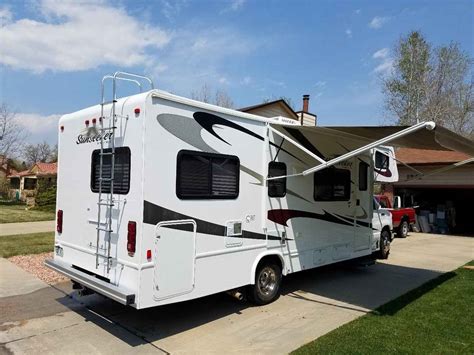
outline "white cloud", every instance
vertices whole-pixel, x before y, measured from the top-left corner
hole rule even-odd
[[[231,9],[235,11],[241,8],[244,4],[246,0],[233,0],[231,4]]]
[[[229,85],[239,83],[239,79],[232,80],[232,76],[228,71],[229,61],[234,61],[251,54],[255,52],[261,44],[261,40],[255,34],[250,38],[231,28],[195,28],[176,31],[173,35],[173,41],[169,43],[166,49],[159,53],[159,65],[166,67],[166,71],[160,73],[156,69],[152,70],[151,76],[157,76],[162,88],[185,96],[198,89],[205,83],[214,86],[225,83]]]
[[[223,76],[219,78],[218,81],[220,84],[225,85],[226,85],[230,84],[229,80],[224,76]]]
[[[43,115],[32,113],[17,113],[15,117],[19,125],[21,125],[28,133],[27,141],[30,143],[37,143],[45,141],[52,145],[57,144],[58,128],[58,122],[61,115]]]
[[[17,122],[22,126],[28,131],[35,134],[47,132],[52,129],[56,130],[57,128],[58,122],[61,115],[48,115],[46,116],[38,114],[32,113],[17,113],[16,116]]]
[[[388,57],[389,53],[389,49],[387,48],[382,48],[374,53],[372,57],[375,59],[383,59]]]
[[[390,18],[389,17],[385,17],[375,16],[368,25],[370,28],[374,29],[378,29],[382,27],[385,23],[389,21]]]
[[[351,29],[347,29],[346,28],[345,33],[348,38],[352,38],[352,31]]]
[[[160,1],[161,5],[161,12],[168,20],[173,21],[180,13],[182,9],[186,4],[187,6],[187,0],[176,0],[170,1],[166,0],[162,0]]]
[[[241,80],[241,84],[243,85],[247,85],[251,84],[253,80],[252,79],[251,77],[247,76],[246,76]]]
[[[379,64],[377,65],[373,71],[375,73],[384,75],[388,75],[393,71],[394,61],[392,57],[390,56],[390,52],[388,48],[382,48],[373,53],[372,58],[376,60]]]
[[[5,6],[6,7],[0,7],[0,26],[2,26],[8,23],[12,20],[12,14],[9,8]]]
[[[127,67],[138,65],[145,65],[153,59],[148,53],[149,50],[163,48],[170,40],[170,34],[157,27],[152,26],[132,17],[122,8],[115,8],[102,1],[76,1],[42,0],[39,4],[39,12],[44,20],[37,20],[25,18],[12,22],[8,22],[0,28],[0,36],[2,44],[2,55],[0,59],[0,63],[16,69],[24,69],[39,73],[49,70],[54,71],[75,71],[92,69],[105,64]]]
[[[313,85],[317,88],[323,88],[325,87],[327,83],[324,81],[318,81]]]

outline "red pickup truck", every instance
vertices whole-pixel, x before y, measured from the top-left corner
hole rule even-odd
[[[397,236],[403,238],[407,237],[409,230],[410,225],[415,223],[415,208],[406,208],[398,207],[394,208],[391,203],[388,197],[384,195],[375,195],[376,200],[380,204],[382,208],[387,208],[391,212],[392,216],[393,229],[397,234]]]

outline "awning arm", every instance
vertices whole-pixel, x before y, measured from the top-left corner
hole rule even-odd
[[[471,162],[474,162],[474,157],[472,157],[460,162],[455,163],[450,165],[433,171],[427,174],[424,174],[421,172],[417,175],[411,178],[402,181],[405,182],[416,180],[420,180],[426,177],[445,172],[460,166],[467,164]]]
[[[300,149],[321,163],[326,163],[326,161],[307,149],[299,143],[282,133],[275,129],[269,125],[268,124],[268,129],[270,130],[274,133],[278,135],[283,138],[283,139],[288,141],[298,148]],[[279,178],[281,177],[277,177],[275,178]]]
[[[393,159],[397,162],[400,163],[411,170],[415,172],[419,175],[423,175],[423,173],[417,169],[404,162],[400,160],[395,157],[390,157]]]
[[[428,122],[421,122],[412,126],[395,133],[386,137],[366,145],[335,158],[316,166],[308,169],[302,172],[302,175],[305,176],[326,168],[353,157],[377,147],[402,137],[413,133],[417,131],[425,128],[429,130],[433,130],[436,126],[435,122],[430,121]]]

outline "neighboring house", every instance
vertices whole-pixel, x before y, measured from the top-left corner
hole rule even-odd
[[[239,109],[240,111],[257,115],[269,118],[274,117],[280,116],[292,119],[298,121],[301,125],[310,126],[315,126],[317,123],[317,116],[309,112],[309,95],[303,95],[303,106],[301,111],[295,111],[287,104],[285,100],[281,99],[256,105]]]
[[[38,191],[39,184],[43,184],[45,186],[52,186],[56,185],[57,171],[57,163],[44,163],[38,162],[29,169],[24,171],[15,173],[8,176],[10,183],[10,197],[16,199],[29,202],[27,204],[34,204],[34,199]]]
[[[11,162],[2,155],[0,155],[0,197],[4,197],[9,194],[8,193],[8,176],[12,174],[16,174],[18,172],[13,168],[11,167],[10,163]]]
[[[449,233],[474,234],[474,219],[472,215],[474,196],[474,163],[470,163],[444,171],[428,175],[433,172],[450,166],[455,163],[471,158],[463,153],[448,151],[437,151],[416,149],[400,148],[395,151],[398,162],[399,181],[392,184],[383,184],[382,188],[385,194],[391,198],[395,195],[401,196],[403,205],[408,206],[412,205],[420,207],[416,209],[419,214],[429,211],[431,214],[430,219],[435,221],[444,215],[449,220],[445,221]],[[419,178],[417,172],[405,166],[401,162],[407,164],[426,175]],[[439,220],[439,224],[445,223]]]

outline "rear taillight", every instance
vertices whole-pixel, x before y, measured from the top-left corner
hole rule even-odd
[[[127,244],[127,250],[130,256],[133,256],[136,250],[136,222],[132,221],[129,221],[128,224]]]
[[[62,233],[63,227],[63,210],[58,210],[57,213],[57,224],[56,229],[58,233]]]

